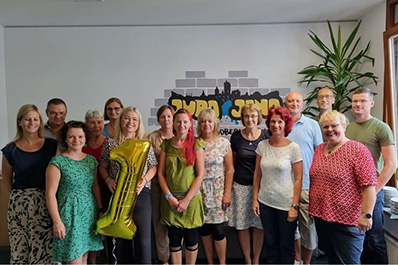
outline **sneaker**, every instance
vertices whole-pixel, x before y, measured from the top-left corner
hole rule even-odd
[[[294,265],[303,265],[303,261],[301,260],[299,261],[295,260],[294,263]]]

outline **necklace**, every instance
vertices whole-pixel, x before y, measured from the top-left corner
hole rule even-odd
[[[258,132],[260,131],[256,130],[257,131],[253,134],[250,134],[245,131],[247,130],[242,130],[244,138],[243,136],[243,138],[248,141],[248,145],[253,145],[253,143],[258,137]]]
[[[348,141],[347,137],[346,139],[345,137],[343,140],[334,146],[330,147],[329,148],[329,143],[326,145],[325,152],[329,155],[338,149]]]

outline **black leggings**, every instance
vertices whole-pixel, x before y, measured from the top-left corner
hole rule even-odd
[[[171,226],[167,226],[168,230],[169,242],[171,248],[177,249],[181,249],[181,242],[183,237],[184,239],[186,249],[187,248],[190,250],[196,250],[193,248],[196,248],[198,243],[198,228],[194,228],[190,229],[186,228],[179,228]]]
[[[203,236],[207,236],[212,235],[213,239],[213,240],[220,241],[224,239],[226,235],[225,230],[225,224],[223,223],[219,223],[221,224],[204,224],[200,229],[200,235]]]

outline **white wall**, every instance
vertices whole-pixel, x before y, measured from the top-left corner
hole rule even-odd
[[[0,130],[0,148],[2,148],[8,141],[8,120],[7,101],[5,73],[5,65],[4,60],[5,62],[4,39],[4,27],[0,26],[0,125],[1,123]]]
[[[383,32],[385,31],[386,15],[386,1],[376,6],[362,18],[362,23],[358,35],[362,37],[362,44],[364,45],[370,41],[371,45],[369,55],[375,58],[375,63],[374,67],[369,63],[365,64],[362,70],[365,71],[370,71],[375,73],[375,75],[379,77],[379,81],[376,86],[372,83],[367,86],[377,93],[375,100],[375,105],[372,109],[372,115],[381,119],[383,114],[383,98],[384,76],[384,55]]]
[[[90,108],[102,109],[105,100],[111,96],[120,97],[126,105],[133,105],[139,107],[146,121],[154,104],[154,98],[164,97],[164,89],[175,89],[175,79],[185,78],[185,71],[197,70],[206,72],[206,77],[227,76],[229,70],[248,70],[249,77],[259,78],[259,88],[289,88],[307,92],[306,87],[299,87],[297,82],[301,77],[296,73],[308,64],[316,64],[320,61],[308,50],[314,46],[307,34],[310,29],[318,34],[321,38],[328,39],[326,23],[308,24],[255,25],[211,26],[122,27],[76,27],[34,28],[5,28],[5,37],[6,65],[9,135],[10,139],[15,133],[14,118],[19,107],[27,103],[35,103],[43,110],[48,99],[52,97],[61,97],[68,103],[68,119],[82,119],[86,110]],[[350,32],[356,23],[341,23],[343,32]]]

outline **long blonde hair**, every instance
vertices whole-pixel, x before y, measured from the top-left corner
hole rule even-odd
[[[22,106],[21,106],[18,112],[16,120],[16,126],[17,130],[15,138],[14,137],[13,142],[15,142],[21,139],[23,135],[23,131],[21,126],[19,124],[22,120],[23,118],[28,112],[33,111],[37,112],[39,116],[40,122],[40,126],[38,132],[38,136],[41,138],[45,136],[43,136],[44,126],[42,116],[37,106],[32,104],[26,104]]]
[[[135,107],[130,106],[123,109],[118,118],[115,129],[114,140],[119,144],[121,144],[124,140],[124,136],[121,127],[121,122],[124,115],[128,112],[135,112],[139,117],[139,126],[133,138],[141,140],[146,138],[146,134],[142,119],[142,117],[140,111]]]

